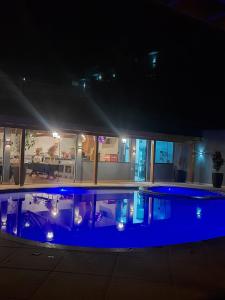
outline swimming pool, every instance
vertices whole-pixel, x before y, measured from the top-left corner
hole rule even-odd
[[[133,189],[114,189],[60,188],[40,189],[20,192],[0,193],[0,211],[1,231],[18,238],[44,243],[71,246],[107,248],[138,248],[168,245],[205,240],[218,237],[225,236],[225,199],[219,194],[212,198],[190,198],[179,195],[168,197],[158,194],[143,193]],[[191,193],[197,193],[193,189]]]

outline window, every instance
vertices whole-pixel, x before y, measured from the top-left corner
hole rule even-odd
[[[172,142],[160,141],[156,141],[155,159],[155,163],[173,163],[173,153],[174,143]]]

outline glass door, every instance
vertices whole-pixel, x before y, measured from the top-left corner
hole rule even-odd
[[[147,152],[147,140],[141,139],[136,139],[136,145],[135,166],[135,181],[146,181],[146,170]]]

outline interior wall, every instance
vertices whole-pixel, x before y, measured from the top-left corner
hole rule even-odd
[[[114,154],[118,155],[118,147],[119,139],[114,137],[110,137],[110,142],[109,144],[105,143],[99,143],[99,149],[100,157],[100,161],[104,161],[105,159],[105,155],[110,154]]]
[[[37,148],[41,148],[42,149],[41,152],[47,155],[49,148],[55,144],[59,142],[57,140],[50,136],[44,136],[40,137],[36,137],[34,146],[29,149],[26,149],[25,154],[27,156],[31,156],[35,155],[35,152]],[[66,152],[70,152],[73,149],[75,149],[75,136],[73,140],[73,138],[67,138],[61,137],[60,140],[60,153]],[[59,149],[57,149],[56,152],[58,154]]]

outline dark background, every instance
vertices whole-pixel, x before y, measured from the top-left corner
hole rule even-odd
[[[179,133],[192,133],[202,129],[213,128],[225,128],[224,93],[225,69],[225,37],[223,29],[205,20],[154,1],[140,1],[133,3],[126,1],[122,3],[115,1],[64,1],[59,3],[51,1],[26,1],[20,0],[1,4],[0,17],[0,36],[1,40],[0,55],[1,83],[0,87],[1,107],[1,115],[27,116],[37,118],[27,101],[44,117],[54,122],[61,120],[71,123],[116,128],[143,130],[152,130]],[[85,89],[79,85],[82,78],[86,78],[95,71],[103,73],[104,77],[102,81],[89,81]],[[158,51],[157,69],[153,72],[149,67],[148,56],[149,51]],[[14,84],[25,95],[25,99],[14,90]],[[113,73],[117,74],[115,80],[110,77]],[[74,81],[78,86],[71,86]],[[21,80],[25,77],[26,81]]]

